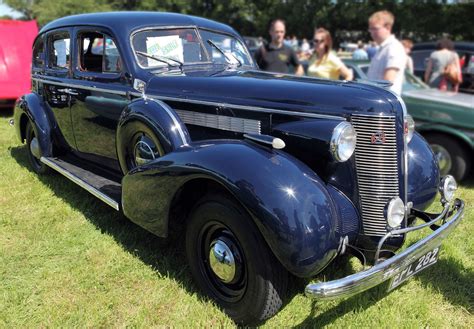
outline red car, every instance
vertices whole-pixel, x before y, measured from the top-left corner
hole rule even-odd
[[[29,92],[31,88],[31,82],[30,77],[32,53],[32,46],[34,39],[38,33],[38,29],[36,21],[28,21],[0,20],[0,108],[12,108],[16,99],[22,95]]]

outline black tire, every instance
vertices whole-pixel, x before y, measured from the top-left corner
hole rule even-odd
[[[461,181],[468,175],[471,165],[471,159],[468,152],[459,141],[453,138],[442,134],[428,134],[426,138],[439,162],[441,176],[449,174],[453,176],[457,181]]]
[[[278,261],[268,247],[251,219],[238,205],[224,197],[218,196],[206,196],[193,209],[188,219],[186,231],[186,252],[192,275],[202,291],[215,300],[236,323],[254,325],[273,316],[282,307],[282,297],[286,291],[288,279],[288,273]],[[211,243],[216,240],[225,242],[235,259],[235,274],[228,276],[227,283],[219,277],[210,265]]]
[[[139,121],[133,121],[128,123],[123,127],[121,128],[120,137],[118,140],[118,151],[120,165],[124,174],[128,173],[131,170],[136,167],[154,159],[163,156],[165,152],[159,137],[155,134],[153,130],[145,124]],[[150,152],[150,158],[143,161],[144,162],[137,163],[136,156],[137,143],[144,140],[153,152]]]
[[[34,172],[40,175],[46,175],[51,173],[53,171],[48,166],[41,162],[39,158],[32,153],[31,146],[32,141],[36,138],[36,135],[34,130],[33,125],[30,121],[28,121],[26,127],[25,133],[26,139],[26,144],[28,157],[30,165]]]

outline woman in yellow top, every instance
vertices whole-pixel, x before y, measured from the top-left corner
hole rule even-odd
[[[314,49],[316,56],[312,58],[313,62],[309,65],[307,73],[310,76],[329,79],[338,79],[341,77],[346,80],[353,80],[353,75],[352,71],[348,69],[332,50],[332,39],[329,31],[323,28],[319,28],[315,31],[314,38]]]

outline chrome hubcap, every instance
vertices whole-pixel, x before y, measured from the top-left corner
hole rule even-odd
[[[157,151],[154,151],[152,146],[150,146],[154,144],[150,140],[150,139],[145,136],[141,136],[143,137],[135,144],[134,150],[134,154],[135,162],[137,166],[143,165],[155,159],[156,158],[155,153]]]
[[[236,266],[235,257],[231,249],[223,240],[217,239],[212,242],[209,255],[210,267],[215,275],[221,280],[225,283],[229,283],[233,281],[235,277],[236,273]]]
[[[452,160],[450,155],[447,149],[440,145],[435,144],[431,144],[433,145],[430,145],[434,153],[439,165],[440,173],[443,176],[449,173],[451,169],[452,165]]]
[[[36,159],[40,159],[41,155],[41,154],[38,141],[36,137],[33,137],[33,138],[30,143],[30,151],[32,154]]]

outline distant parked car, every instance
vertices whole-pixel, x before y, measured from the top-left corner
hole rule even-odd
[[[254,56],[255,52],[263,45],[267,43],[266,42],[263,38],[256,37],[252,37],[244,36],[243,38],[252,56]]]
[[[463,74],[463,82],[460,86],[460,92],[474,93],[474,42],[454,42],[455,49],[461,59],[465,56],[464,63],[461,69]],[[436,50],[436,42],[415,43],[411,53],[414,63],[415,75],[423,79],[426,67],[426,65],[431,53]]]
[[[458,180],[462,180],[469,174],[474,153],[474,95],[446,92],[431,88],[414,75],[406,72],[402,93],[402,97],[409,113],[416,121],[416,130],[426,138],[437,157],[442,175],[451,174]],[[354,70],[354,79],[367,80],[368,62],[345,61],[346,65]]]

